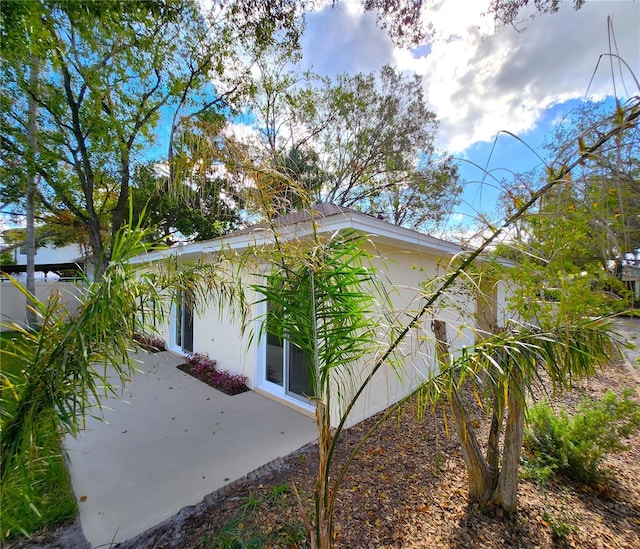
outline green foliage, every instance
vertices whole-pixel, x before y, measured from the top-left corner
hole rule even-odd
[[[72,491],[59,437],[50,414],[45,414],[35,434],[35,444],[38,449],[38,459],[28,464],[19,464],[3,481],[0,507],[2,511],[2,527],[0,531],[0,541],[5,542],[22,534],[35,531],[43,527],[55,525],[75,518],[77,511],[77,505]],[[1,332],[0,337],[0,346],[3,350],[1,369],[3,376],[11,376],[18,380],[23,377],[24,363],[10,355],[13,346],[21,344],[22,335],[16,332]],[[6,397],[11,400],[11,394]]]
[[[0,267],[4,265],[13,265],[15,264],[15,260],[11,251],[5,251],[0,253]]]
[[[627,310],[631,303],[631,295],[620,280],[598,268],[588,271],[581,271],[575,267],[551,265],[526,257],[520,257],[516,266],[508,274],[514,282],[509,301],[510,308],[529,321],[544,327],[575,322],[584,317],[594,317],[612,315]]]
[[[577,530],[577,526],[571,523],[572,517],[566,514],[564,511],[557,513],[551,510],[545,509],[542,516],[543,520],[549,525],[552,533],[553,540],[558,543],[563,543],[569,535]]]
[[[256,512],[261,508],[276,509],[283,511],[295,505],[290,485],[285,483],[271,487],[271,491],[257,497],[252,493],[246,497],[246,501],[240,509],[240,513],[227,521],[215,536],[206,536],[203,540],[204,547],[214,547],[218,549],[258,549],[264,546],[269,547],[300,547],[306,536],[302,523],[297,521],[291,522],[284,520],[278,521],[278,524],[268,526],[255,521],[261,514]]]
[[[566,176],[557,178],[553,188],[546,192],[535,209],[531,209],[522,219],[519,230],[520,240],[513,243],[509,255],[519,261],[513,272],[515,280],[514,308],[528,320],[546,325],[557,320],[577,318],[583,315],[603,315],[621,312],[631,307],[633,297],[619,277],[626,255],[640,249],[640,220],[636,214],[640,207],[640,188],[637,183],[640,172],[640,129],[637,123],[638,109],[637,100],[630,100],[626,106],[618,105],[611,111],[605,111],[603,104],[588,103],[564,123],[556,126],[556,132],[547,146],[554,159],[547,167],[550,173],[556,174],[556,167],[568,165],[575,154],[575,143],[579,146],[580,159]],[[505,190],[505,206],[510,212],[531,195],[531,189],[548,180],[548,173],[521,175],[516,187]],[[592,148],[602,143],[603,135],[615,139],[615,146]],[[619,128],[618,124],[623,116],[628,116],[628,123]]]
[[[333,511],[338,489],[350,463],[344,464],[334,477],[331,473],[332,459],[339,436],[350,411],[373,374],[359,367],[365,357],[373,355],[382,344],[378,341],[379,321],[388,304],[388,296],[378,277],[368,252],[366,236],[354,231],[337,232],[327,236],[319,234],[314,224],[313,237],[307,240],[280,242],[278,233],[272,224],[275,249],[266,251],[271,269],[258,275],[266,282],[252,287],[264,297],[265,309],[259,328],[259,336],[286,340],[300,350],[305,360],[308,385],[307,397],[315,406],[318,435],[319,456],[314,495],[315,507],[312,520],[302,512],[303,505],[296,492],[302,520],[314,547],[329,547],[332,542]],[[334,429],[331,414],[338,409],[338,427]],[[388,350],[386,357],[390,356],[394,350]],[[359,450],[359,444],[350,459]]]
[[[601,478],[604,474],[600,467],[607,454],[627,449],[621,441],[640,429],[640,404],[632,398],[634,391],[627,388],[620,397],[609,390],[600,401],[582,400],[572,418],[563,410],[556,414],[547,403],[540,403],[530,408],[528,414],[529,423],[524,439],[527,467],[534,471],[534,475],[544,481],[550,475],[555,473],[586,483],[591,483]]]
[[[232,98],[242,95],[248,75],[243,64],[247,47],[258,53],[280,38],[297,44],[297,4],[291,0],[250,2],[241,0],[225,3],[225,10],[203,14],[196,0],[176,0],[124,2],[110,0],[69,2],[16,0],[2,3],[2,92],[0,96],[3,134],[0,169],[4,184],[2,196],[19,209],[24,195],[25,175],[30,173],[38,176],[37,202],[39,213],[46,211],[48,222],[76,228],[67,238],[87,243],[95,255],[108,258],[115,233],[125,221],[128,196],[135,168],[157,143],[155,134],[162,117],[171,121],[169,150],[163,152],[171,162],[176,140],[194,116],[209,117],[211,112],[228,114]],[[29,115],[29,97],[37,104],[36,152],[25,134]],[[105,261],[97,267],[101,273],[106,265]],[[210,81],[215,77],[217,83],[215,91]]]
[[[155,240],[162,240],[168,244],[175,243],[180,237],[195,241],[216,238],[231,231],[237,227],[239,222],[239,209],[241,202],[233,190],[233,184],[229,179],[220,177],[211,177],[205,174],[200,177],[191,177],[183,182],[176,177],[170,186],[168,176],[158,176],[154,165],[142,165],[137,167],[131,192],[137,212],[145,212],[147,224],[154,229],[150,237]],[[189,164],[196,164],[200,158],[195,155],[190,155],[188,160]]]
[[[207,535],[203,540],[204,547],[214,547],[217,549],[260,549],[263,547],[261,538],[254,536],[247,540],[248,534],[243,530],[243,518],[234,518],[228,521],[223,526],[220,531],[215,537]]]
[[[132,234],[122,232],[115,242],[112,254],[114,260],[102,279],[78,289],[82,292],[78,309],[73,315],[60,304],[60,296],[54,296],[46,303],[33,299],[21,286],[14,282],[25,294],[38,319],[39,329],[31,330],[15,325],[20,335],[10,347],[2,348],[2,362],[11,360],[19,364],[19,373],[3,369],[1,373],[2,393],[0,472],[3,492],[11,475],[23,473],[28,486],[30,473],[59,452],[59,447],[37,445],[35,439],[42,428],[56,436],[77,432],[82,426],[84,417],[91,406],[99,405],[100,398],[116,391],[110,380],[109,368],[123,384],[134,371],[135,365],[129,358],[135,328],[139,327],[138,310],[141,295],[153,296],[153,284],[130,284],[131,268],[127,263],[129,258],[147,249]]]
[[[302,350],[308,360],[314,398],[326,403],[332,389],[345,396],[350,395],[349,388],[344,385],[350,378],[343,374],[376,346],[376,340],[375,295],[367,290],[375,289],[375,274],[363,245],[366,239],[359,234],[336,234],[326,241],[319,241],[313,248],[295,251],[293,246],[300,247],[300,243],[295,243],[274,261],[271,272],[266,276],[266,284],[254,286],[268,305],[262,324],[261,331],[289,341]]]

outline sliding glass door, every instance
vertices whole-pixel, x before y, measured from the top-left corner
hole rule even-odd
[[[186,354],[192,353],[194,348],[193,317],[193,300],[184,291],[180,293],[174,307],[174,312],[172,316],[172,336],[173,340],[172,343],[173,350]]]
[[[307,356],[296,346],[285,339],[281,339],[273,334],[267,334],[259,348],[261,387],[276,395],[289,397],[309,403],[309,398],[315,395],[314,378],[311,364]]]

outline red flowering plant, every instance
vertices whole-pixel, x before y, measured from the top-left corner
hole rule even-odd
[[[207,354],[199,353],[194,353],[187,356],[184,370],[198,379],[219,390],[229,395],[239,394],[248,390],[246,383],[248,377],[238,374],[233,374],[225,370],[220,370],[216,368],[217,364],[216,360],[210,358]]]
[[[150,352],[158,352],[166,350],[166,344],[164,340],[158,337],[156,337],[138,333],[135,333],[133,337],[134,341],[136,341],[140,347]]]

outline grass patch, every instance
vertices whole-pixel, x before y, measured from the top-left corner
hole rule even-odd
[[[53,424],[54,411],[50,410],[39,422],[41,426],[37,434],[34,446],[39,448],[38,458],[32,466],[16,469],[10,472],[7,479],[2,483],[0,507],[2,511],[0,538],[3,542],[48,527],[53,527],[74,519],[77,514],[77,506],[62,453],[60,438]],[[24,364],[10,355],[14,339],[22,336],[13,332],[1,332],[0,337],[0,347],[1,351],[0,368],[2,375],[2,401],[3,415],[11,412],[14,402],[13,392],[7,388],[5,376],[9,376],[19,390]]]
[[[200,543],[202,547],[220,549],[260,549],[264,547],[299,547],[307,545],[307,535],[305,529],[296,512],[290,513],[297,508],[290,484],[281,484],[274,486],[260,486],[262,493],[258,494],[250,493],[246,498],[236,514],[218,527],[215,534],[207,534],[202,538]]]

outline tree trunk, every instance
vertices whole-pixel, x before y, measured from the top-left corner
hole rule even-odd
[[[468,418],[454,380],[449,397],[464,461],[467,469],[469,489],[469,500],[479,502],[485,502],[490,500],[497,484],[497,469],[492,469],[484,458],[474,429]],[[431,326],[436,338],[438,362],[441,368],[449,367],[450,348],[446,331],[446,322],[434,319]]]
[[[35,200],[37,180],[36,166],[37,144],[37,104],[33,96],[39,79],[40,60],[34,55],[31,60],[30,88],[33,92],[28,95],[28,140],[30,148],[30,153],[29,157],[30,163],[27,173],[25,194],[26,198],[26,233],[25,243],[27,260],[26,271],[26,288],[29,294],[35,297],[35,257],[36,253],[35,236]],[[37,328],[37,317],[32,305],[27,298],[26,309],[26,322],[29,328],[33,329]]]
[[[315,493],[316,505],[316,531],[311,533],[311,543],[312,549],[330,549],[332,542],[332,514],[333,500],[329,483],[328,467],[329,463],[329,454],[332,442],[332,438],[330,426],[330,419],[327,404],[319,401],[316,404],[316,417],[319,439],[318,437],[319,459]]]
[[[490,469],[497,472],[499,467],[500,450],[499,446],[500,436],[500,432],[502,425],[504,416],[502,407],[499,407],[499,402],[497,397],[493,399],[493,408],[488,441],[486,457],[487,463]]]
[[[124,224],[126,215],[129,198],[130,170],[130,154],[126,144],[121,146],[126,149],[121,153],[120,166],[120,190],[117,202],[112,214],[111,241],[111,245],[114,242],[117,234]]]
[[[484,459],[481,448],[471,422],[467,418],[464,406],[456,389],[454,387],[451,397],[451,403],[462,453],[468,473],[468,495],[471,502],[486,502],[490,501],[497,485],[498,475],[497,469],[493,470]]]
[[[519,463],[521,454],[524,424],[524,406],[520,397],[522,389],[519,375],[517,373],[509,384],[508,407],[508,416],[506,426],[501,469],[496,490],[493,496],[493,501],[504,509],[507,513],[512,514],[517,511],[517,495]]]
[[[91,245],[91,250],[93,257],[94,265],[92,274],[88,273],[90,277],[92,276],[93,280],[98,280],[105,271],[108,265],[108,259],[105,253],[99,219],[95,216],[90,216],[87,220],[86,224],[89,234]]]

